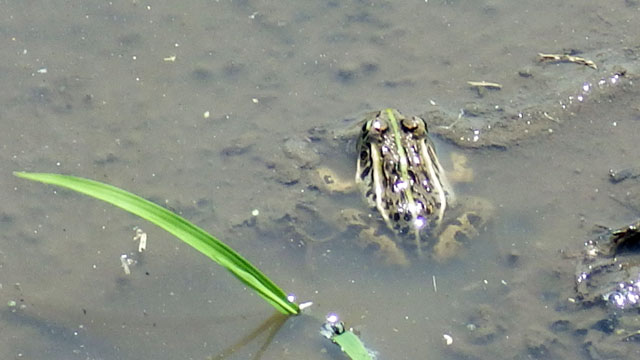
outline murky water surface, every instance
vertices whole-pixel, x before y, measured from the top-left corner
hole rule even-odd
[[[205,257],[147,223],[97,201],[12,177],[14,170],[67,173],[109,182],[169,207],[228,242],[289,291],[315,303],[308,316],[289,319],[270,341],[266,332],[227,358],[247,359],[258,353],[265,359],[340,359],[339,350],[318,335],[320,321],[330,310],[338,313],[382,359],[473,359],[638,357],[639,346],[629,342],[605,347],[593,346],[611,334],[594,324],[608,314],[571,310],[574,259],[595,225],[619,226],[638,218],[637,186],[609,183],[608,170],[635,167],[640,157],[640,99],[635,79],[638,73],[640,3],[636,1],[340,1],[94,1],[72,2],[4,1],[1,17],[0,88],[0,269],[0,359],[203,359],[217,355],[252,332],[273,314],[265,303]],[[425,261],[403,268],[387,266],[354,245],[348,233],[331,241],[301,239],[256,231],[296,203],[304,184],[283,185],[275,180],[268,162],[287,159],[282,150],[284,139],[305,139],[310,128],[336,129],[351,123],[366,111],[393,105],[409,115],[435,110],[456,120],[458,113],[475,132],[461,133],[472,146],[473,135],[491,139],[490,126],[520,132],[500,146],[463,147],[441,137],[437,142],[441,156],[462,151],[471,161],[476,180],[459,191],[487,198],[498,207],[491,226],[456,259],[443,264]],[[322,213],[335,213],[347,206],[367,209],[359,197],[334,198],[315,193]],[[571,53],[594,61],[599,69],[571,63],[539,63],[537,53]],[[321,161],[350,175],[353,159],[320,153]],[[134,227],[139,225],[148,235],[148,251],[138,255]],[[501,90],[475,91],[466,81],[488,81],[502,84]],[[136,261],[126,276],[119,261],[123,253]],[[611,76],[625,73],[614,85]]]

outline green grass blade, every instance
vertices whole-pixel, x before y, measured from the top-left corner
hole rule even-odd
[[[298,305],[288,300],[284,291],[238,253],[202,229],[168,210],[134,194],[110,185],[83,178],[59,174],[43,173],[14,172],[14,175],[26,179],[59,186],[81,193],[112,204],[153,223],[185,242],[227,269],[246,285],[253,289],[280,312],[289,315],[297,315],[300,311]]]
[[[350,330],[346,330],[346,331],[338,335],[334,335],[331,340],[340,346],[343,352],[347,354],[352,360],[372,360],[370,353],[365,347],[362,342],[357,335]]]
[[[377,356],[377,352],[367,349],[357,335],[350,329],[346,329],[344,323],[338,320],[337,314],[330,314],[326,317],[326,321],[322,326],[320,334],[339,346],[342,351],[352,360],[374,360]]]

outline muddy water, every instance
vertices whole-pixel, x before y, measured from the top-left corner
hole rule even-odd
[[[342,356],[317,334],[318,320],[331,310],[360,331],[365,342],[387,359],[444,359],[471,354],[477,358],[559,357],[588,358],[584,343],[593,336],[551,330],[550,325],[565,317],[563,299],[571,293],[571,266],[558,250],[577,251],[594,224],[622,225],[639,215],[610,196],[625,197],[607,179],[608,169],[633,166],[637,161],[638,108],[634,86],[612,89],[561,112],[558,107],[587,82],[613,75],[618,64],[637,75],[639,3],[632,1],[581,1],[579,5],[561,1],[296,2],[224,1],[140,2],[136,1],[64,3],[10,2],[4,5],[0,27],[4,40],[0,64],[0,147],[0,230],[0,304],[17,301],[18,312],[6,307],[1,316],[0,358],[73,359],[206,358],[220,353],[272,315],[267,305],[202,256],[138,219],[91,200],[13,178],[12,170],[64,172],[110,182],[163,204],[226,239],[286,289],[315,302],[311,316],[288,320],[263,353],[263,359],[330,359]],[[372,109],[393,105],[410,114],[436,109],[453,117],[476,106],[487,108],[498,105],[510,112],[535,107],[555,112],[544,133],[519,139],[505,149],[464,149],[441,140],[441,153],[463,151],[472,161],[477,181],[459,190],[490,199],[499,207],[494,224],[457,259],[447,264],[422,263],[403,269],[385,267],[353,246],[347,238],[310,245],[294,239],[256,237],[251,228],[228,229],[257,208],[265,218],[284,201],[295,201],[295,196],[276,196],[285,191],[301,191],[265,180],[264,154],[281,157],[281,139],[298,136],[314,125],[332,127]],[[539,64],[537,52],[575,52],[596,62],[598,70],[575,64]],[[132,240],[134,226],[142,226],[149,236],[149,250],[141,256]],[[504,88],[479,95],[466,84],[470,80],[499,82]],[[233,355],[240,359],[257,353],[266,334]],[[130,275],[125,275],[119,263],[123,253],[137,260]],[[339,211],[346,203],[363,206],[356,197],[327,205],[326,211]],[[636,358],[633,348],[622,348],[618,358]],[[470,124],[481,129],[486,118],[478,115]],[[454,343],[446,347],[442,334],[452,335]]]

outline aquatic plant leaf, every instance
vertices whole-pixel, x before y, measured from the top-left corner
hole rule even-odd
[[[280,312],[287,315],[297,315],[300,311],[298,305],[288,300],[287,296],[284,291],[238,253],[202,229],[183,218],[156,204],[131,193],[111,185],[79,177],[58,174],[42,173],[14,172],[14,175],[26,179],[59,186],[87,195],[114,205],[153,223],[180,239],[228,270],[246,285],[253,289]]]
[[[331,340],[335,344],[337,344],[344,353],[352,360],[374,360],[377,356],[377,352],[367,349],[359,338],[352,330],[346,328],[344,322],[340,321],[336,313],[329,313],[326,318],[326,322],[323,323],[320,332],[321,335]]]
[[[371,355],[357,335],[350,330],[346,330],[340,334],[332,336],[331,340],[341,347],[341,350],[349,356],[353,360],[373,360]]]

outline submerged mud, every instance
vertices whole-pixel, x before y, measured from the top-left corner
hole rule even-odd
[[[521,78],[520,88],[500,97],[499,101],[485,102],[480,94],[478,101],[466,104],[456,113],[438,108],[427,111],[422,116],[431,123],[430,131],[437,134],[458,146],[468,148],[494,148],[503,150],[534,136],[550,134],[560,125],[580,116],[581,108],[586,105],[616,103],[619,99],[634,91],[633,86],[638,77],[638,67],[635,61],[638,57],[640,48],[626,48],[617,52],[611,51],[598,60],[603,63],[596,71],[573,63],[557,63],[553,68],[547,64],[538,63],[533,74],[529,72],[523,77],[522,73],[513,75]],[[545,78],[557,76],[554,81]]]

